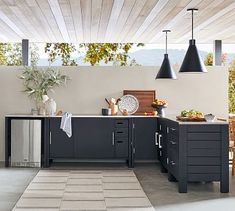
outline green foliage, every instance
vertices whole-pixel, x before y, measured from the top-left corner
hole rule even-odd
[[[75,52],[76,50],[75,46],[73,44],[67,43],[46,43],[45,52],[46,53],[48,53],[48,61],[52,63],[59,57],[60,57],[62,61],[62,65],[65,66],[76,66],[77,64],[75,60],[71,59],[71,53]]]
[[[136,60],[131,60],[128,54],[130,49],[134,46],[139,47],[145,45],[141,43],[137,44],[129,43],[81,43],[78,47],[78,52],[82,51],[85,52],[84,62],[88,62],[93,66],[98,65],[102,62],[106,63],[113,63],[113,65],[126,66],[130,65],[131,66],[138,65]],[[71,54],[77,51],[75,45],[66,43],[47,43],[45,48],[45,52],[48,53],[48,61],[53,62],[59,57],[61,58],[63,66],[72,66],[77,65],[76,61],[71,58]]]
[[[204,64],[207,66],[212,66],[213,64],[213,53],[208,53],[205,58],[204,60]]]
[[[23,64],[22,59],[22,47],[21,43],[0,43],[0,65],[13,66],[20,66]],[[31,44],[30,49],[31,66],[32,64],[34,67],[37,63],[39,59],[38,48],[35,44]]]
[[[229,70],[229,113],[235,113],[235,59],[230,63]]]
[[[37,102],[41,101],[43,95],[47,95],[48,91],[53,91],[53,88],[63,85],[65,85],[67,81],[67,80],[71,79],[66,75],[62,74],[59,70],[49,67],[45,69],[39,69],[35,66],[30,66],[32,67],[25,67],[25,68],[20,77],[23,81],[23,86],[24,84],[25,89],[23,92],[27,93],[31,98]]]
[[[21,43],[0,43],[0,65],[14,66],[18,66],[22,65],[22,58]]]

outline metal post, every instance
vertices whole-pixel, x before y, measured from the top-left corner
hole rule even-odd
[[[24,66],[28,66],[29,64],[29,40],[27,39],[23,39],[22,42],[22,62]]]
[[[220,66],[222,65],[221,59],[222,53],[222,40],[214,40],[213,46],[214,45],[213,61],[213,65]]]

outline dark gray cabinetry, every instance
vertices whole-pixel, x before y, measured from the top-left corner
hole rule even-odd
[[[134,146],[133,150],[134,156],[133,155],[134,161],[143,160],[157,160],[157,149],[156,145],[157,131],[157,118],[151,117],[137,117],[133,118],[133,126]]]
[[[66,133],[61,130],[60,127],[61,118],[51,118],[50,121],[50,132],[49,136],[50,151],[49,149],[50,157],[51,159],[58,158],[74,158],[75,154],[75,147],[74,149],[75,144],[73,135],[70,139],[66,134]]]
[[[158,149],[158,158],[160,162],[161,167],[161,171],[164,173],[168,172],[167,171],[167,120],[164,118],[158,118],[158,123],[157,128],[158,128],[156,144]]]
[[[229,179],[228,172],[229,174],[228,155],[228,124],[218,124],[220,125],[212,124],[180,124],[175,121],[167,120],[167,167],[169,176],[169,180],[177,180],[179,184],[179,192],[187,192],[187,182],[197,182],[220,181],[220,188],[221,192],[229,192],[229,187],[228,183]]]
[[[72,120],[72,136],[70,139],[60,128],[60,124],[61,118],[50,118],[49,147],[49,158],[52,159],[62,158],[63,159],[81,159],[85,160],[90,159],[97,159],[101,160],[108,159],[120,159],[129,160],[129,120],[122,118],[100,117],[96,118],[90,117],[82,117],[78,118],[74,117]]]
[[[76,158],[89,159],[110,159],[114,157],[114,148],[115,144],[114,135],[114,120],[111,118],[73,118],[74,132],[74,136],[76,147],[75,145],[76,151]]]

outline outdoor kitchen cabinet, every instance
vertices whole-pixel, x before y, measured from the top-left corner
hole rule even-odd
[[[60,129],[60,124],[61,118],[50,118],[50,146],[50,154],[49,155],[50,159],[62,158],[65,159],[81,159],[88,160],[95,159],[99,160],[108,159],[128,159],[129,141],[129,124],[128,119],[115,118],[85,117],[73,117],[72,120],[72,136],[70,139],[65,132]]]
[[[220,181],[220,192],[229,192],[229,187],[228,142],[228,124],[199,123],[195,124],[189,122],[187,123],[180,123],[176,121],[167,120],[167,163],[168,177],[169,181],[178,181],[179,192],[183,193],[187,191],[187,182],[201,182]]]
[[[157,149],[156,145],[157,125],[157,118],[149,117],[136,117],[134,118],[133,119],[133,158],[134,162],[141,161],[157,161]]]
[[[160,164],[162,173],[166,173],[167,171],[167,120],[164,118],[158,118],[157,131],[156,142],[158,157]]]
[[[60,129],[60,126],[61,118],[50,118],[50,124],[49,122],[50,127],[49,138],[49,147],[50,159],[63,158],[74,158],[75,156],[75,147],[74,149],[75,144],[74,140],[74,136],[73,135],[70,139],[65,132]]]

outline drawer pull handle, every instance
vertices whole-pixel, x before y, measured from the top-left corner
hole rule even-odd
[[[112,132],[112,143],[113,147],[115,143],[115,134],[116,133]]]
[[[159,133],[157,132],[155,132],[155,145],[158,146],[158,137]]]
[[[121,133],[120,134],[124,132],[122,131],[117,131],[117,133]]]
[[[117,141],[117,143],[123,143],[123,141]]]
[[[123,122],[117,122],[117,124],[123,124]]]
[[[161,141],[162,135],[160,133],[159,135],[158,138],[159,136],[158,143],[159,148],[162,148]]]
[[[174,128],[173,128],[169,128],[173,131],[177,130]]]
[[[175,141],[171,141],[169,142],[173,145],[176,145],[176,142]]]
[[[173,161],[170,161],[170,164],[173,166],[177,164]]]

